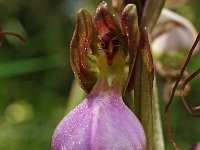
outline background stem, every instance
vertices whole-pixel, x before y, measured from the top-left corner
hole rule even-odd
[[[154,136],[154,140],[155,150],[165,150],[164,143],[163,135],[162,126],[160,113],[160,109],[159,100],[157,86],[156,80],[155,78],[153,85],[153,97],[152,102],[153,100],[152,104],[153,114],[153,120]]]

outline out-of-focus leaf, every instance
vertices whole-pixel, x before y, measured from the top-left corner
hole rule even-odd
[[[0,48],[3,44],[4,36],[2,32],[3,32],[2,28],[0,26]]]
[[[153,119],[152,97],[153,93],[153,81],[154,75],[153,62],[151,54],[150,47],[148,40],[148,36],[146,31],[144,31],[142,35],[144,36],[141,39],[139,49],[137,55],[136,62],[134,70],[134,94],[135,112],[138,117],[140,120],[144,128],[146,134],[147,140],[147,150],[155,150],[154,140]]]
[[[71,87],[69,94],[67,103],[66,114],[68,113],[83,100],[86,95],[86,94],[82,88],[80,87],[76,81],[77,80],[74,80]]]
[[[120,10],[123,5],[123,0],[112,0],[112,6],[116,11],[120,11]]]
[[[13,45],[18,45],[22,43],[19,43],[18,39],[15,38],[18,37],[24,44],[25,42],[25,38],[23,38],[27,36],[27,34],[24,28],[20,22],[20,21],[13,19],[12,19],[3,24],[3,28],[4,32],[8,32],[7,31],[10,33],[16,33],[15,35],[16,37],[11,36],[7,36],[5,37],[8,42]]]
[[[149,31],[151,31],[157,20],[160,15],[162,9],[165,3],[165,0],[146,0],[144,5],[142,15],[141,26],[142,28],[147,27]]]
[[[50,56],[35,58],[24,60],[20,60],[7,63],[0,64],[0,78],[5,78],[14,76],[19,75],[24,75],[24,74],[36,72],[49,69],[59,67],[57,66],[62,66],[66,65],[65,59],[63,54],[58,54]]]

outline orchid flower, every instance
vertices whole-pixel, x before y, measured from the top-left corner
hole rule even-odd
[[[152,33],[152,52],[155,60],[159,61],[165,69],[168,68],[176,69],[181,67],[183,61],[187,55],[188,51],[192,46],[192,45],[196,38],[197,34],[197,32],[195,28],[190,21],[183,17],[168,9],[163,9],[159,18]],[[198,47],[195,48],[195,54],[198,48]]]
[[[87,150],[87,149],[96,150],[106,150],[117,149],[115,150],[123,149],[130,150],[132,149],[137,150],[141,150],[145,149],[145,136],[143,128],[141,124],[135,115],[128,108],[123,102],[120,89],[117,81],[113,81],[113,82],[110,88],[107,84],[105,80],[103,81],[98,81],[93,89],[89,95],[84,99],[82,103],[73,110],[61,121],[56,130],[53,137],[52,150],[78,149],[82,149]]]
[[[80,9],[77,14],[76,26],[71,43],[71,48],[70,55],[72,68],[76,80],[79,84],[89,95],[59,123],[54,133],[52,140],[52,150],[79,149],[105,150],[116,149],[137,150],[154,149],[154,140],[158,140],[154,136],[152,108],[152,92],[154,73],[153,66],[153,62],[149,45],[147,28],[145,26],[149,19],[146,13],[143,18],[138,18],[136,4],[128,4],[115,16],[110,13],[106,2],[102,2],[97,8],[93,21],[89,13],[85,9]],[[132,90],[134,88],[134,95],[135,111],[136,115],[127,107],[123,101],[122,96]],[[158,16],[153,16],[154,20]]]
[[[134,5],[127,5],[123,13],[121,23],[123,28],[121,29],[110,13],[109,14],[107,3],[102,2],[97,8],[93,26],[92,20],[88,12],[82,9],[78,12],[77,24],[71,45],[71,60],[72,66],[75,76],[79,83],[86,91],[90,93],[83,101],[62,120],[56,129],[53,136],[52,145],[52,150],[77,149],[91,149],[95,150],[100,149],[123,149],[132,150],[130,149],[140,150],[145,149],[146,141],[144,130],[141,124],[137,118],[133,113],[124,103],[122,99],[122,95],[128,75],[127,67],[129,67],[130,60],[134,63],[136,52],[132,44],[128,47],[125,45],[129,42],[124,39],[132,40],[137,46],[139,41],[139,32],[138,28],[136,10]],[[129,28],[133,29],[132,32],[128,33]]]
[[[168,9],[164,8],[162,11],[160,16],[151,35],[152,39],[152,52],[155,64],[155,67],[159,75],[163,78],[164,84],[164,91],[163,98],[166,103],[169,99],[169,94],[172,89],[174,85],[174,79],[176,80],[178,78],[181,67],[184,60],[187,55],[188,51],[192,46],[193,42],[197,36],[197,32],[195,28],[190,21],[183,17]],[[184,91],[184,96],[188,93],[190,89],[190,85],[187,85]],[[183,79],[180,81],[182,82],[184,78],[188,75],[187,69],[184,73]],[[198,45],[195,49],[194,54],[198,51]]]

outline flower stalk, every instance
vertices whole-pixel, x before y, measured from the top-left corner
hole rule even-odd
[[[153,150],[155,149],[154,140],[154,136],[153,117],[153,107],[152,105],[153,101],[152,97],[153,93],[153,84],[154,74],[153,63],[151,54],[150,49],[150,44],[149,46],[147,31],[145,31],[141,34],[145,36],[143,41],[141,41],[141,47],[139,52],[138,50],[138,54],[135,67],[134,82],[134,94],[135,112],[138,117],[140,120],[144,128],[147,138],[147,149],[149,150]]]

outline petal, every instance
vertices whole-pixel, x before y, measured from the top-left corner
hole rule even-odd
[[[121,19],[122,28],[126,37],[127,37],[129,53],[130,58],[129,67],[129,74],[128,76],[126,88],[125,87],[126,92],[129,91],[133,88],[133,81],[132,77],[133,69],[135,63],[137,51],[138,46],[139,42],[140,34],[138,24],[138,20],[136,6],[133,4],[128,4],[124,9],[122,15],[122,21]]]
[[[81,149],[88,150],[113,150],[111,149],[119,150],[123,149],[130,150],[141,150],[145,149],[145,135],[142,127],[139,121],[136,117],[128,108],[123,102],[118,90],[114,87],[112,87],[107,92],[101,87],[105,87],[104,83],[100,83],[98,87],[79,105],[66,116],[60,123],[56,129],[53,137],[52,146],[52,150],[59,150],[70,149],[77,150]],[[113,86],[117,86],[114,83]]]
[[[96,14],[94,19],[94,23],[97,34],[97,35],[99,38],[100,39],[105,35],[109,33],[113,34],[113,36],[116,36],[119,30],[119,28],[113,18],[108,9],[108,6],[106,2],[102,2],[101,5],[100,3],[96,10]]]
[[[71,42],[70,49],[70,55],[72,68],[76,79],[81,87],[87,92],[91,92],[90,91],[93,87],[96,81],[96,74],[95,70],[90,66],[93,66],[89,63],[91,63],[88,58],[92,53],[91,48],[90,50],[90,45],[92,38],[92,30],[93,28],[92,21],[91,17],[87,11],[83,9],[81,9],[77,14],[77,19],[76,26],[73,37]]]

